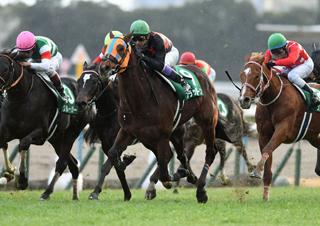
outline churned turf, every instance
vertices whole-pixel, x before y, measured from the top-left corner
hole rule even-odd
[[[128,202],[123,202],[123,191],[107,189],[102,192],[99,201],[87,200],[91,191],[80,191],[80,201],[72,201],[72,191],[55,191],[51,196],[51,201],[42,201],[38,200],[43,191],[0,191],[0,213],[1,225],[65,225],[130,225],[134,226],[145,225],[155,226],[160,225],[166,226],[177,225],[181,226],[210,225],[320,225],[319,211],[320,195],[320,188],[300,187],[270,187],[270,202],[262,202],[263,187],[250,187],[248,188],[210,188],[206,190],[210,198],[206,204],[198,204],[195,195],[196,189],[180,189],[178,194],[173,194],[171,190],[158,190],[156,199],[149,201],[144,199],[145,190],[132,190],[132,199]]]

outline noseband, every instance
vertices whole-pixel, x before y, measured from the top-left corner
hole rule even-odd
[[[255,87],[248,83],[244,83],[241,87],[241,91],[243,87],[246,86],[250,87],[255,93],[255,95],[254,99],[259,98],[263,95],[264,91],[270,86],[270,82],[272,78],[272,69],[271,67],[270,73],[270,77],[269,79],[265,73],[264,73],[262,65],[254,61],[250,61],[246,63],[245,66],[249,64],[255,64],[259,66],[260,68],[260,79],[259,84]],[[280,81],[281,85],[281,86],[280,90],[277,96],[270,102],[266,104],[261,103],[260,99],[259,102],[262,106],[266,106],[271,104],[276,100],[277,100],[280,95],[282,91],[283,85],[283,83],[278,74],[277,76]],[[265,76],[267,80],[267,82],[263,88],[262,82],[263,80],[263,76]],[[259,88],[259,93],[258,91]]]

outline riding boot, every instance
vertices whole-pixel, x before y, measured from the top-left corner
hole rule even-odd
[[[187,83],[185,81],[182,77],[173,70],[172,70],[170,74],[168,76],[171,80],[178,83],[182,86],[186,93],[189,93],[191,88],[191,86]]]
[[[68,100],[68,96],[65,94],[63,85],[62,84],[60,78],[59,81],[55,83],[53,83],[55,87],[61,96],[64,101],[67,102]]]
[[[311,102],[312,106],[316,108],[320,105],[320,101],[317,96],[313,91],[308,84],[306,84],[301,88],[310,93],[311,97]]]

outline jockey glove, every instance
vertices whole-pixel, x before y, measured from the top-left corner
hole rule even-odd
[[[142,53],[138,51],[135,52],[137,58],[146,62],[150,61],[149,60],[149,58]]]
[[[267,63],[266,64],[266,68],[267,66],[268,70],[270,70],[272,66],[273,67],[277,65],[272,61],[271,61]]]

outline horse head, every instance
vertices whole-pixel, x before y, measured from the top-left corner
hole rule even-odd
[[[78,97],[77,95],[76,103],[80,112],[82,112],[88,107],[92,105],[99,97],[107,82],[106,80],[101,78],[99,74],[100,70],[100,68],[99,64],[95,64],[88,66],[87,62],[84,62],[83,69],[83,71],[81,75],[77,81],[79,92]]]
[[[104,50],[106,58],[106,60],[102,61],[101,64],[102,73],[101,76],[104,77],[109,76],[116,73],[121,73],[125,71],[128,66],[128,65],[130,58],[131,51],[131,47],[129,43],[133,34],[133,32],[130,33],[124,36],[119,36],[115,37],[111,30],[110,35],[110,41],[104,46]]]
[[[17,54],[17,52],[13,53],[12,52],[13,49],[4,49],[4,50],[0,52],[0,70],[1,74],[0,79],[0,92],[2,92],[6,89],[9,89],[17,83],[21,78],[23,74],[23,67],[18,64],[15,60],[16,59],[21,61],[26,59],[24,58],[26,57],[22,57]],[[21,71],[20,79],[19,77],[16,81],[13,80],[18,78],[14,78],[14,75],[16,71]]]
[[[263,63],[265,59],[264,55],[260,53],[253,53],[251,57],[248,53],[245,58],[245,64],[243,69],[240,75],[242,85],[239,98],[238,98],[240,105],[243,109],[249,109],[253,100],[262,96],[264,90],[268,87],[269,83],[269,76],[270,72]],[[265,76],[268,82],[263,87],[264,82],[264,78]]]

